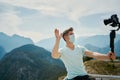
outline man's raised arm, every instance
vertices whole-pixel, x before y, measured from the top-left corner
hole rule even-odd
[[[59,34],[59,30],[57,29],[55,29],[54,34],[55,32],[56,41],[52,51],[52,55],[51,56],[56,59],[58,59],[61,55],[59,51],[58,52],[60,41],[62,34]]]

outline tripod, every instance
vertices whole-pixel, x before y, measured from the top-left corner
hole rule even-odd
[[[116,31],[118,31],[120,28],[120,23],[117,30],[112,30],[111,29],[110,36],[110,44],[111,52],[115,53],[114,52],[114,41],[116,37]],[[112,59],[111,57],[111,61],[114,61]]]
[[[114,52],[114,42],[116,35],[116,30],[111,30],[110,35],[110,44],[111,52],[115,53]],[[111,57],[111,61],[114,61],[112,59]],[[111,56],[111,55],[110,54],[110,56]]]

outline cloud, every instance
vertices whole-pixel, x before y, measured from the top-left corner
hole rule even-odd
[[[11,12],[7,13],[0,13],[0,23],[1,27],[0,28],[0,32],[3,32],[9,35],[17,34],[22,36],[32,38],[33,41],[35,42],[40,40],[42,36],[42,38],[43,38],[42,34],[39,32],[30,31],[24,30],[20,30],[18,26],[22,23],[22,21],[20,17],[15,14],[15,12]]]
[[[98,33],[105,33],[104,28],[100,26],[101,27],[100,29],[96,28],[94,28],[94,32],[92,28],[84,27],[84,25],[80,23],[80,19],[82,19],[86,16],[103,13],[110,13],[119,12],[119,5],[120,1],[118,0],[79,0],[69,0],[71,1],[65,0],[26,0],[22,0],[24,1],[18,0],[0,0],[1,6],[1,3],[3,7],[0,7],[0,23],[1,27],[0,31],[4,32],[11,35],[14,34],[18,34],[22,36],[24,35],[26,37],[30,37],[35,41],[39,40],[37,39],[42,39],[48,37],[52,35],[52,36],[54,35],[53,31],[54,27],[59,25],[61,30],[66,29],[65,26],[69,26],[68,24],[72,25],[72,26],[74,25],[78,36],[80,34],[85,35],[92,35]],[[26,9],[38,11],[34,13],[36,14],[32,14],[28,15],[26,12],[23,11],[19,12],[19,10],[13,9],[17,7],[17,8],[21,7]],[[26,15],[21,17],[17,14],[23,15],[26,13]],[[2,12],[1,10],[2,8]],[[105,17],[104,15],[103,17]],[[53,34],[51,34],[52,32]]]
[[[43,13],[44,14],[51,16],[66,16],[70,19],[77,22],[80,20],[78,19],[84,16],[93,14],[102,13],[110,12],[119,11],[119,5],[120,1],[118,0],[89,0],[91,1],[85,0],[72,0],[68,1],[62,0],[51,0],[53,1],[49,0],[26,0],[22,1],[14,0],[10,1],[12,0],[1,0],[1,2],[9,3],[9,4],[17,6],[21,6],[27,8],[35,9]]]
[[[0,31],[5,32],[11,34],[15,33],[15,31],[16,33],[18,29],[17,26],[19,26],[21,23],[21,18],[20,18],[17,16],[15,11],[11,10],[1,13],[0,14],[0,23],[1,27]]]
[[[47,37],[42,36],[44,35],[39,32],[27,31],[20,31],[20,30],[16,33],[19,35],[30,38],[35,42],[37,42],[42,39],[45,38]]]
[[[0,13],[0,32],[3,32],[11,36],[11,35],[16,34],[20,35],[21,36],[32,38],[33,41],[35,42],[41,39],[42,36],[43,38],[42,33],[38,32],[36,32],[28,30],[21,30],[19,29],[21,24],[23,24],[23,22],[22,17],[21,17],[17,15],[18,13],[14,8],[14,7],[4,4],[1,5],[3,6],[0,5],[1,8],[0,9],[1,10]],[[5,8],[2,8],[3,7]]]

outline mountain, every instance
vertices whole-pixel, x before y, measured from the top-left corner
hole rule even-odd
[[[98,47],[102,48],[108,46],[109,44],[110,38],[109,40],[109,35],[94,35],[96,36],[85,37],[81,37],[77,38],[76,43],[77,41],[77,44],[84,46],[87,44],[88,44]],[[119,39],[120,41],[120,35],[118,34],[117,34],[115,40],[116,43]]]
[[[3,47],[0,46],[0,61],[3,56],[4,56],[6,52]]]
[[[50,38],[41,40],[40,41],[36,43],[36,45],[44,48],[50,51],[51,51],[54,46],[55,42],[55,37]],[[63,39],[61,39],[60,46],[60,48],[66,45],[65,44],[65,43]]]
[[[38,47],[34,45],[28,44],[30,45],[25,45],[21,47],[17,48],[13,50],[9,53],[4,56],[0,62],[0,80],[57,80],[58,77],[64,75],[65,73],[65,69],[62,62],[59,60],[55,60],[51,57],[51,53],[43,48],[39,47]]]
[[[4,33],[0,32],[0,44],[3,48],[4,46],[4,49],[8,52],[15,48],[19,47],[26,44],[34,44],[32,40],[28,38],[23,37],[15,34],[16,35],[10,36],[9,36]]]
[[[110,51],[110,47],[108,46],[101,48],[94,46],[90,44],[86,44],[85,47],[90,50],[93,51],[103,53],[105,54],[109,52]],[[115,52],[117,56],[120,56],[120,40],[118,40],[115,44]]]
[[[120,57],[120,39],[119,41],[115,43],[115,50],[116,54]]]
[[[105,47],[109,45],[109,35],[95,35],[97,36],[84,37],[80,37],[76,38],[75,43],[75,44],[83,46],[88,45],[88,44],[94,46],[101,48]],[[43,47],[48,50],[51,51],[55,43],[55,37],[52,37],[54,38],[50,38],[41,40],[35,44],[38,46]],[[60,48],[65,46],[65,43],[63,39],[62,39],[60,43]],[[117,34],[115,40],[116,43],[119,39],[120,41],[120,35],[118,34]]]

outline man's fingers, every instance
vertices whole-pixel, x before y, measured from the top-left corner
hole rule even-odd
[[[57,29],[55,29],[54,32],[56,34]]]
[[[59,30],[57,29],[55,29],[55,33],[59,33]]]
[[[60,34],[58,29],[57,28],[53,31],[55,32],[55,36],[58,40],[59,39],[61,38],[61,34]]]

